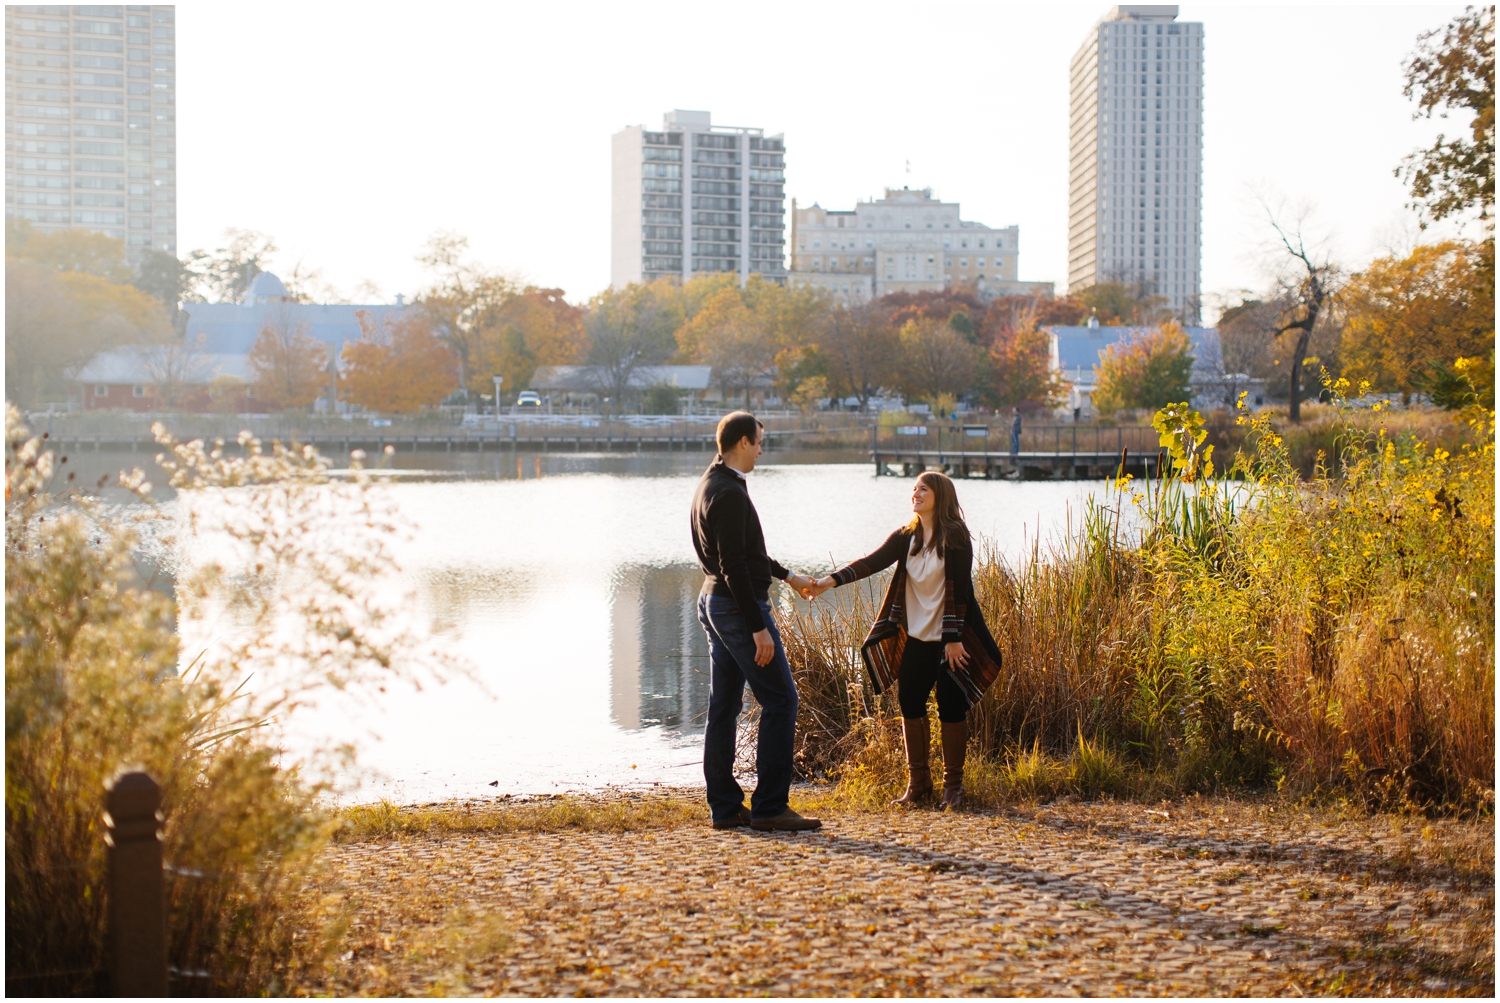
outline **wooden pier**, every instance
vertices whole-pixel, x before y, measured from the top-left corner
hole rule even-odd
[[[938,470],[956,478],[981,477],[987,479],[1099,479],[1126,474],[1138,476],[1154,475],[1163,462],[1157,435],[1152,428],[1104,428],[1092,426],[1046,426],[1023,429],[1018,450],[994,448],[1009,440],[1009,430],[1000,435],[985,426],[905,426],[871,430],[871,454],[876,474],[912,477],[926,470]]]

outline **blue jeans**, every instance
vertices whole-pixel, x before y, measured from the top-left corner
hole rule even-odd
[[[798,695],[769,603],[759,603],[776,649],[772,660],[763,667],[755,664],[755,642],[734,598],[699,594],[697,606],[698,617],[707,634],[711,660],[711,683],[703,760],[708,802],[715,822],[733,818],[743,806],[743,791],[733,775],[737,730],[746,682],[761,706],[757,750],[757,785],[751,800],[751,816],[757,819],[777,817],[787,809],[792,769]]]

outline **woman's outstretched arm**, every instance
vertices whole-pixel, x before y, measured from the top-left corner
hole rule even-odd
[[[908,545],[911,537],[907,529],[903,528],[891,534],[877,550],[866,556],[852,562],[818,582],[826,588],[841,586],[875,574],[897,562]]]

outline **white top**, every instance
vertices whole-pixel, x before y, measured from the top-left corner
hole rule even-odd
[[[942,634],[945,594],[945,560],[936,550],[925,547],[919,554],[908,556],[906,564],[905,612],[908,635],[923,641],[937,642],[942,640]]]

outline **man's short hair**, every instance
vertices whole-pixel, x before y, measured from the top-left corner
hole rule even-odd
[[[725,415],[718,423],[716,437],[719,454],[724,454],[738,446],[741,439],[748,438],[754,443],[759,429],[763,428],[763,424],[752,414],[746,411],[740,410]]]

